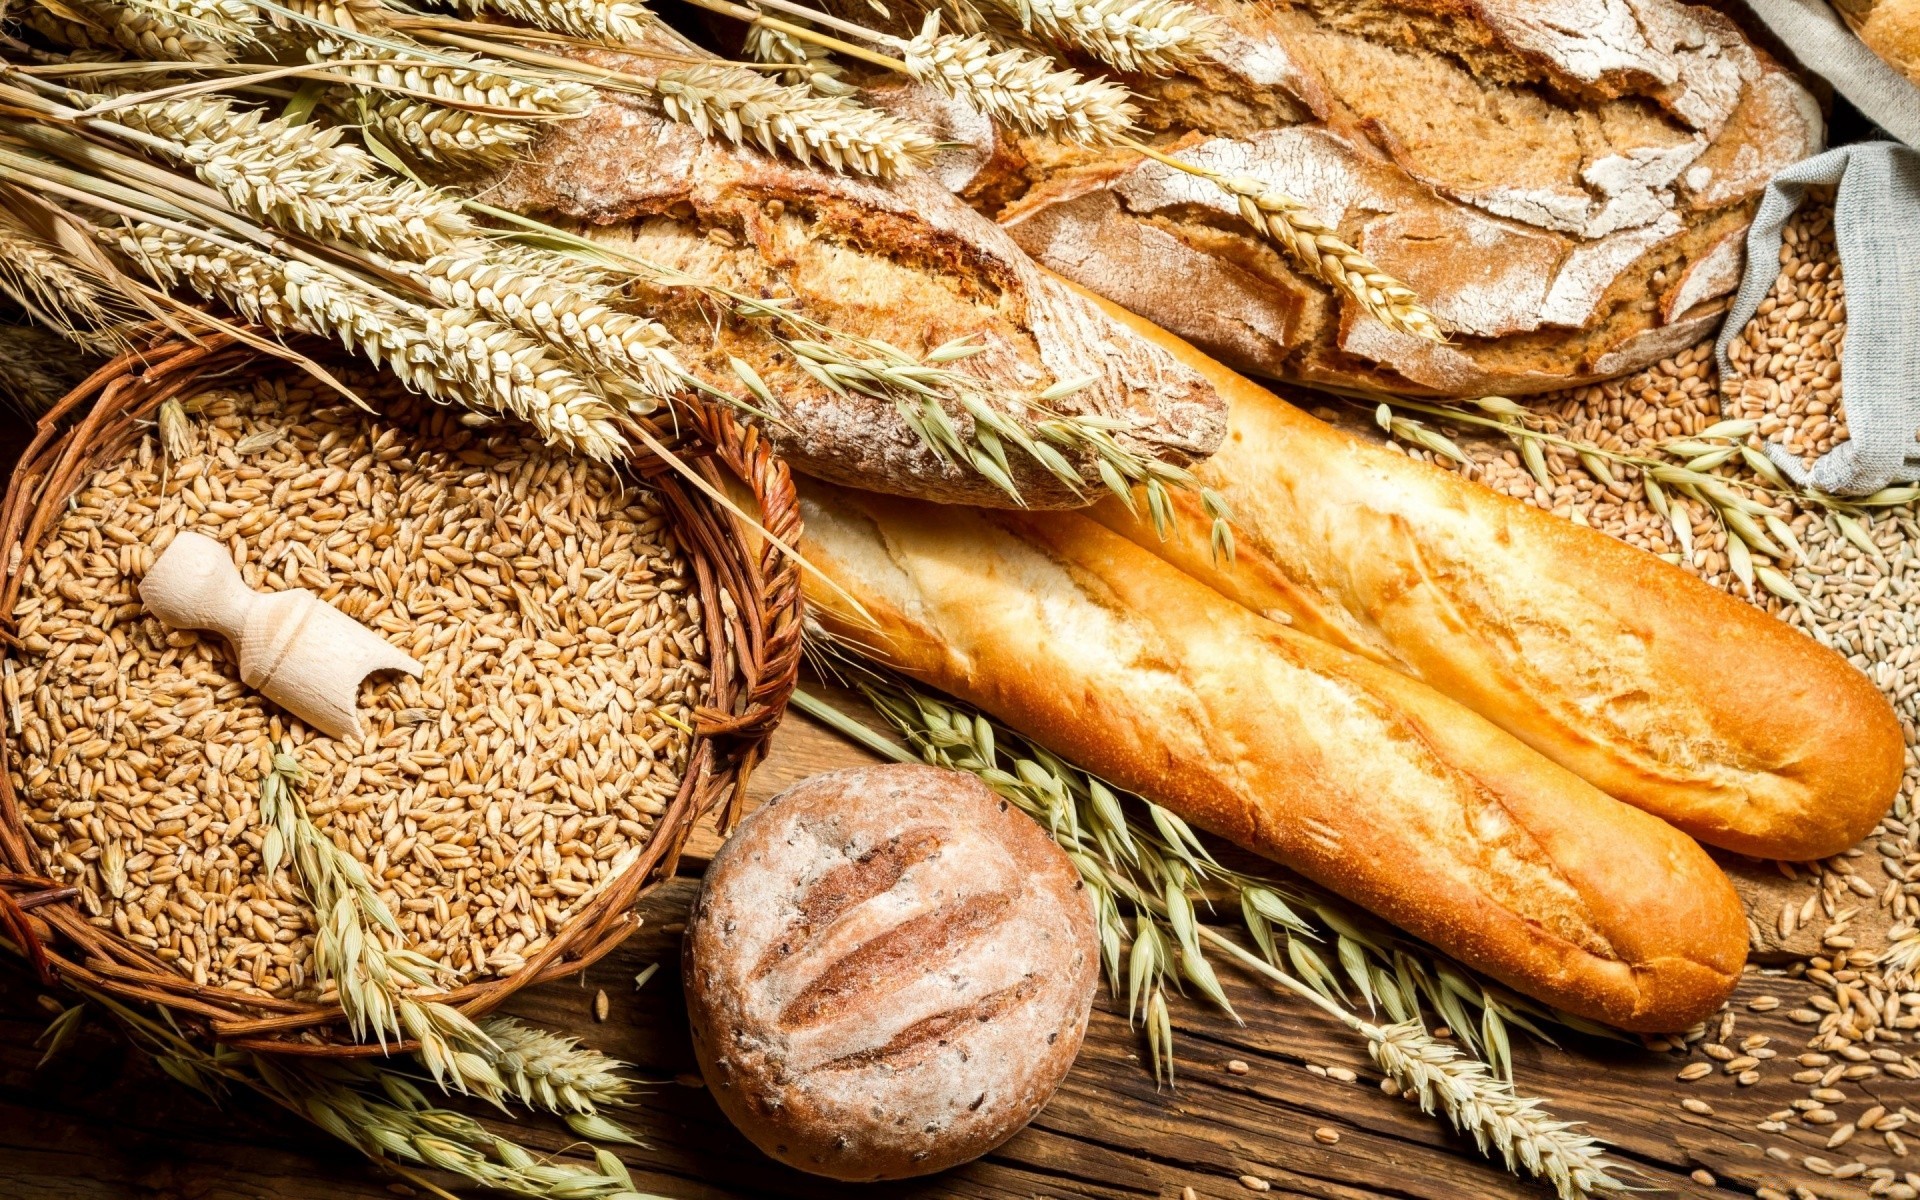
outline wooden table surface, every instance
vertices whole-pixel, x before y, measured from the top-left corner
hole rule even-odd
[[[1159,1090],[1141,1059],[1146,1047],[1102,988],[1083,1051],[1059,1094],[1030,1127],[979,1162],[919,1181],[852,1188],[774,1165],[734,1132],[697,1081],[677,975],[681,926],[716,837],[703,826],[674,877],[643,901],[644,929],[585,976],[523,991],[508,1011],[577,1034],[656,1081],[622,1119],[647,1143],[623,1154],[640,1186],[670,1197],[1178,1197],[1188,1185],[1202,1198],[1251,1195],[1241,1176],[1269,1181],[1274,1197],[1449,1199],[1548,1196],[1545,1186],[1517,1181],[1408,1102],[1385,1096],[1358,1041],[1311,1006],[1221,968],[1244,1027],[1199,1002],[1176,999],[1172,1011],[1181,1070],[1176,1086]],[[54,1003],[21,974],[0,969],[0,1200],[381,1200],[413,1191],[356,1152],[244,1095],[219,1108],[168,1080],[99,1020],[44,1069],[34,1046]],[[1751,1196],[1757,1184],[1814,1186],[1821,1196],[1866,1196],[1859,1180],[1840,1186],[1765,1156],[1766,1145],[1821,1154],[1826,1130],[1758,1135],[1753,1124],[1806,1093],[1777,1068],[1755,1087],[1675,1082],[1676,1058],[1614,1043],[1582,1042],[1561,1048],[1516,1042],[1516,1074],[1522,1088],[1614,1145],[1637,1183],[1666,1196]],[[807,775],[870,757],[797,713],[790,715],[751,786],[755,804]],[[1779,1012],[1749,1014],[1743,1001],[1766,991],[1794,998],[1806,991],[1750,975],[1736,1000],[1741,1035],[1772,1034],[1786,1063],[1806,1034]],[[1920,1086],[1886,1078],[1855,1089],[1859,1103],[1920,1104]],[[570,1141],[562,1127],[537,1119],[515,1124],[512,1135],[529,1146],[558,1152]],[[0,418],[0,469],[9,464],[19,436]],[[598,988],[611,997],[611,1019],[596,1024],[591,1005]],[[1347,1066],[1360,1078],[1345,1084],[1309,1068]],[[1682,1110],[1683,1094],[1710,1100],[1712,1115]],[[662,969],[637,991],[635,974],[656,961]],[[1704,1167],[1718,1182],[1698,1183],[1690,1175]],[[1243,1075],[1224,1069],[1233,1058],[1251,1066]],[[1340,1135],[1332,1145],[1314,1137],[1328,1128]]]

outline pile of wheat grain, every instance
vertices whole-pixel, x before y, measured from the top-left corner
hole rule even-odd
[[[314,994],[309,911],[289,870],[262,878],[259,798],[266,743],[288,740],[308,774],[307,805],[327,834],[369,869],[411,947],[472,977],[510,974],[645,844],[685,771],[693,710],[706,688],[705,650],[687,567],[655,495],[602,466],[512,432],[471,431],[448,410],[398,399],[378,420],[308,385],[266,381],[250,396],[201,397],[179,458],[148,437],[88,479],[25,568],[15,621],[22,647],[4,664],[16,759],[6,764],[53,874],[80,887],[86,912],[198,982],[283,996]],[[191,528],[234,546],[251,587],[308,587],[422,662],[425,678],[374,676],[360,692],[366,738],[356,746],[311,732],[240,683],[231,650],[218,636],[166,631],[138,602],[136,584],[175,531]]]

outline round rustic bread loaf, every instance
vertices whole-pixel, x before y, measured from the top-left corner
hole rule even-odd
[[[844,769],[813,778],[785,792],[744,821],[710,866],[685,942],[684,982],[696,1051],[708,1087],[730,1119],[765,1153],[798,1169],[845,1180],[888,1179],[930,1173],[980,1156],[1029,1122],[1063,1080],[1084,1035],[1099,966],[1091,907],[1072,865],[1043,830],[971,777],[922,765]]]

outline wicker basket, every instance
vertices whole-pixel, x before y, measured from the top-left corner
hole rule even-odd
[[[444,998],[472,1017],[488,1013],[521,987],[578,971],[608,953],[634,928],[631,909],[647,888],[671,874],[695,820],[717,808],[728,825],[793,687],[800,657],[801,594],[795,562],[777,548],[747,533],[712,497],[734,477],[755,498],[765,530],[790,547],[800,535],[797,502],[788,471],[766,441],[723,409],[695,403],[644,430],[702,477],[712,494],[660,457],[639,450],[628,466],[660,493],[698,585],[711,670],[709,702],[699,710],[686,774],[640,859],[591,898],[515,975],[458,988]],[[77,905],[77,889],[55,887],[25,826],[22,803],[6,770],[0,770],[0,934],[20,945],[45,984],[74,981],[126,1000],[159,1004],[221,1043],[256,1051],[325,1056],[380,1054],[380,1048],[353,1043],[338,1006],[256,996],[195,984],[140,947],[88,921]],[[25,564],[65,501],[103,460],[124,451],[164,400],[192,394],[207,380],[256,360],[259,351],[212,334],[195,345],[172,340],[104,366],[47,413],[14,472],[0,507],[0,638],[13,642],[10,624]],[[0,720],[0,762],[12,762],[11,724]]]

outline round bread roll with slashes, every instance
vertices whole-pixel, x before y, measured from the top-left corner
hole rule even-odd
[[[1083,1040],[1099,962],[1090,901],[1070,862],[1043,829],[970,776],[922,765],[846,768],[794,786],[743,821],[709,868],[685,941],[684,982],[697,1056],[709,1088],[731,1120],[765,1153],[795,1168],[844,1180],[892,1179],[933,1172],[980,1156],[1026,1125],[1057,1089]]]

